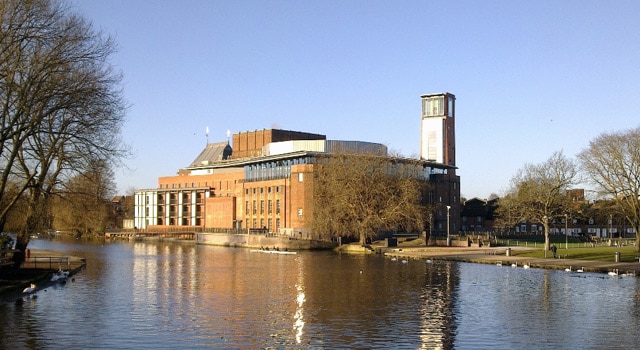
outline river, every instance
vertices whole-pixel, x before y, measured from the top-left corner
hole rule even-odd
[[[29,248],[52,250],[86,258],[87,266],[65,285],[40,285],[35,298],[16,295],[4,296],[0,302],[0,349],[124,349],[137,348],[160,349],[198,348],[241,349],[630,349],[640,347],[640,283],[637,277],[613,277],[604,275],[440,261],[411,260],[405,263],[378,255],[348,255],[329,252],[299,252],[295,255],[261,254],[245,249],[171,243],[87,242],[33,240]]]

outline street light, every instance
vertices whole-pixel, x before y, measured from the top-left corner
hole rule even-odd
[[[431,212],[429,215],[429,236],[425,243],[425,245],[428,245],[428,241],[432,236],[432,223],[433,215]]]
[[[452,207],[448,206],[447,207],[447,246],[450,246],[450,208]]]
[[[547,250],[548,248],[546,244],[547,227],[548,218],[545,214],[545,216],[543,216],[544,225],[545,235],[545,244],[543,249],[544,251],[544,257],[547,258]]]
[[[568,214],[564,214],[565,218],[565,247],[568,251]]]

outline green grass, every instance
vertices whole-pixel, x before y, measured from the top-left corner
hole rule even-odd
[[[565,249],[563,244],[562,248],[558,247],[557,251],[557,255],[561,256],[568,255],[567,258],[572,259],[599,261],[606,261],[610,262],[615,261],[615,253],[620,252],[620,262],[638,262],[638,257],[640,257],[640,252],[637,252],[635,246],[615,247],[600,246],[594,247],[582,247]],[[541,247],[540,249],[524,250],[512,250],[512,256],[518,256],[538,258],[544,258],[544,251]],[[553,256],[551,251],[547,251],[547,257],[549,258]]]

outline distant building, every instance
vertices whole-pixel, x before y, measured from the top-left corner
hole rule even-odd
[[[462,205],[461,214],[461,230],[465,232],[474,233],[488,232],[494,230],[494,213],[498,206],[498,198],[494,198],[486,200],[480,199],[476,197],[465,201]]]
[[[336,152],[387,154],[387,147],[378,143],[351,141],[327,140],[325,135],[276,129],[270,129],[236,133],[232,136],[233,146],[227,142],[209,143],[187,168],[179,169],[176,176],[163,176],[158,179],[158,188],[135,191],[135,228],[194,228],[204,230],[248,232],[253,229],[305,238],[315,237],[310,227],[313,215],[314,172],[316,156]],[[430,220],[434,234],[446,233],[447,213],[446,207],[449,206],[449,220],[451,232],[455,233],[459,228],[459,178],[455,173],[455,164],[452,151],[448,150],[446,159],[449,164],[423,159],[424,176],[433,184],[428,200],[434,209]]]

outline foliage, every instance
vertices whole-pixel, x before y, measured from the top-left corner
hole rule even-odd
[[[559,219],[564,216],[573,205],[567,192],[577,181],[577,167],[575,162],[565,157],[562,152],[556,152],[547,160],[539,164],[527,164],[511,179],[511,186],[506,196],[500,203],[500,209],[497,214],[504,223],[512,224],[516,222],[543,223],[545,236],[545,253],[549,248],[549,222],[555,219]]]
[[[622,132],[603,133],[590,142],[589,146],[578,155],[582,169],[587,175],[592,184],[594,184],[601,196],[612,200],[615,204],[616,213],[624,217],[635,230],[637,239],[640,240],[640,127]],[[640,244],[636,249],[640,250]]]
[[[110,199],[113,195],[115,185],[112,180],[113,174],[107,165],[103,162],[96,162],[85,173],[77,175],[66,183],[62,194],[54,204],[54,226],[58,228],[69,229],[73,229],[80,234],[102,234],[109,221],[111,212],[110,204]]]
[[[9,249],[13,247],[13,244],[14,242],[12,237],[5,233],[0,233],[0,249]]]
[[[422,167],[418,162],[394,157],[383,157],[376,155],[357,155],[342,153],[336,153],[319,159],[317,165],[314,194],[314,213],[313,230],[327,237],[346,236],[357,237],[362,244],[382,231],[397,230],[402,231],[418,231],[425,227],[426,208],[423,202],[428,183],[421,175]]]
[[[71,12],[63,3],[53,0],[0,0],[0,118],[3,124],[0,133],[0,161],[3,167],[0,177],[0,230],[18,201],[25,201],[25,207],[21,214],[23,220],[17,236],[16,248],[24,252],[29,241],[30,234],[49,224],[50,200],[61,184],[86,170],[97,160],[112,165],[126,155],[127,150],[120,140],[120,129],[123,122],[125,106],[119,86],[122,77],[113,71],[107,60],[116,48],[111,39],[95,32],[87,21]],[[11,186],[16,191],[7,191]]]

